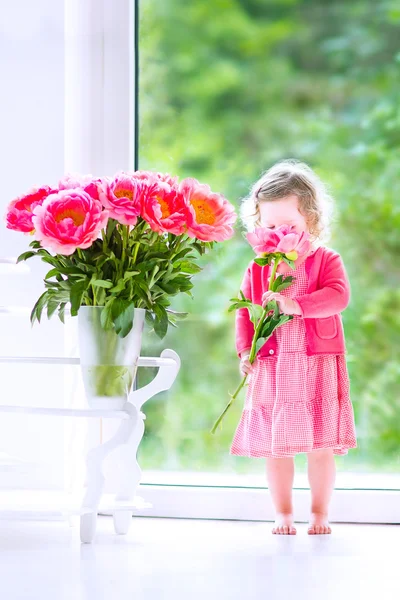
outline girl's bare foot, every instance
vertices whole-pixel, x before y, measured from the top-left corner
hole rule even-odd
[[[282,514],[277,514],[274,527],[271,532],[276,535],[296,535],[297,531],[293,524],[293,514],[284,514],[280,513]]]
[[[308,454],[308,472],[312,498],[311,511],[311,516],[308,531],[309,535],[319,535],[330,534],[331,530],[328,520],[328,510],[331,497],[334,487],[336,469],[335,466],[335,461],[332,449],[321,449]]]
[[[310,522],[308,530],[308,535],[314,535],[331,534],[331,528],[329,524],[327,514],[317,513],[312,513],[311,515]]]

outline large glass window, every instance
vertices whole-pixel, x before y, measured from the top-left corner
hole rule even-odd
[[[360,447],[338,462],[342,485],[355,485],[357,473],[371,474],[363,479],[368,487],[400,487],[400,463],[399,342],[400,336],[399,247],[400,214],[398,209],[400,160],[398,149],[400,139],[399,96],[399,52],[400,12],[395,2],[306,0],[229,0],[208,2],[204,0],[141,0],[139,6],[140,75],[139,80],[139,167],[195,177],[226,195],[236,206],[262,171],[281,158],[294,157],[307,161],[329,185],[336,202],[337,211],[330,245],[342,253],[352,284],[352,302],[344,315],[352,393]],[[242,484],[263,481],[264,461],[229,456],[229,447],[243,405],[240,399],[215,437],[209,434],[210,427],[240,378],[234,348],[233,316],[227,312],[228,300],[237,292],[243,272],[252,254],[239,232],[233,240],[217,249],[205,262],[194,289],[195,299],[177,297],[174,308],[189,311],[191,316],[161,342],[147,335],[144,354],[152,354],[170,346],[182,357],[182,370],[170,394],[157,396],[147,407],[146,433],[141,448],[140,463],[145,470],[144,481],[160,482],[167,472],[169,483],[188,481],[221,484],[240,475]],[[303,456],[298,458],[299,466],[306,464]]]

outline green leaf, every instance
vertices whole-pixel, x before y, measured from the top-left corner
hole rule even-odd
[[[133,302],[129,300],[118,298],[116,298],[112,306],[112,314],[113,320],[115,327],[116,333],[122,338],[126,337],[131,330],[133,325],[134,313],[135,306]]]
[[[151,296],[147,283],[142,280],[133,280],[133,284],[134,283],[136,288],[139,288],[144,292],[145,296],[144,296],[151,304],[152,300]]]
[[[110,288],[110,293],[117,294],[125,290],[125,286],[126,287],[124,279],[119,279],[117,284],[114,287]]]
[[[287,288],[294,282],[295,278],[294,276],[289,276],[279,275],[273,284],[273,291],[279,292]]]
[[[48,302],[47,303],[47,315],[48,319],[50,319],[54,313],[55,313],[59,306],[59,301],[52,298],[49,298]]]
[[[149,272],[150,271],[157,265],[158,265],[159,261],[155,259],[151,260],[147,260],[143,262],[136,265],[137,269],[139,269],[141,273]]]
[[[153,251],[147,255],[147,259],[151,260],[154,259],[158,259],[155,264],[159,264],[160,260],[163,261],[167,261],[168,259],[165,252],[161,252]]]
[[[232,312],[233,310],[237,310],[241,308],[246,308],[251,309],[252,303],[250,302],[239,301],[234,303],[228,308],[228,312]]]
[[[202,267],[196,264],[189,261],[183,261],[177,264],[181,272],[193,274],[198,273],[202,271]]]
[[[273,291],[277,291],[276,289],[283,281],[284,276],[281,274],[282,275],[278,275],[274,281],[272,282],[271,289]]]
[[[126,271],[124,274],[124,279],[125,281],[141,273],[139,272],[141,271]]]
[[[98,287],[109,289],[113,287],[113,282],[108,280],[102,280],[96,279],[91,281],[91,285]]]
[[[37,253],[33,251],[27,251],[23,253],[17,258],[17,263],[19,263],[23,261],[25,261],[33,256],[35,256]]]
[[[172,260],[174,263],[185,256],[192,251],[192,248],[186,248],[182,250],[172,258]]]
[[[110,218],[107,223],[106,232],[106,236],[108,241],[110,241],[112,234],[114,231],[116,227],[117,223],[115,220]]]
[[[154,317],[152,313],[150,311],[146,310],[145,319],[148,325],[152,328],[154,327]]]
[[[200,256],[201,256],[204,254],[205,250],[201,243],[202,242],[194,242],[193,244],[192,242],[192,247],[197,251]]]
[[[265,305],[264,309],[265,309],[267,313],[272,310],[274,310],[277,304],[275,300],[271,300]]]
[[[66,291],[61,289],[57,289],[59,290],[52,290],[51,295],[52,295],[52,299],[56,300],[60,303],[68,303],[70,298],[69,292]]]
[[[271,265],[274,260],[275,260],[275,256],[272,254],[267,255],[269,256],[263,257],[258,257],[254,259],[254,262],[259,265],[262,266]]]
[[[68,280],[55,281],[57,282],[51,281],[46,281],[45,283],[46,287],[58,289],[62,289],[68,291],[70,291],[72,287],[74,284],[72,280],[66,279]]]
[[[57,267],[58,271],[64,275],[71,276],[79,276],[83,278],[86,277],[86,272],[76,267],[67,267],[63,265],[61,265]]]
[[[289,315],[281,314],[280,317],[278,326],[281,326],[293,319],[293,315]]]
[[[154,330],[160,339],[164,338],[167,332],[168,328],[168,315],[166,309],[160,305],[155,305],[154,310],[156,317],[154,324]]]
[[[87,278],[86,280],[82,280],[75,283],[71,286],[70,292],[71,312],[71,316],[76,316],[80,307],[82,303],[82,298],[89,285],[89,281]]]
[[[278,292],[280,292],[289,287],[292,285],[292,281],[286,281],[286,280],[275,290]]]
[[[45,291],[39,298],[35,304],[33,308],[30,316],[30,320],[32,324],[33,325],[36,319],[40,324],[40,322],[41,316],[44,308],[47,302],[48,295],[48,291]]]
[[[102,311],[101,310],[100,321],[103,328],[103,329],[108,330],[112,329],[113,325],[113,318],[112,309],[115,298],[110,298],[110,299],[104,307]]]
[[[267,339],[271,336],[278,322],[277,320],[270,318],[264,323],[264,324],[260,331],[261,336]]]
[[[258,339],[256,343],[256,353],[258,353],[261,348],[267,340],[265,337],[262,337]]]
[[[284,255],[282,255],[282,260],[286,263],[294,270],[295,270],[295,263],[294,261],[289,259]]]
[[[59,305],[58,316],[59,318],[62,323],[65,324],[65,311],[66,303],[62,303]]]
[[[174,295],[178,294],[180,290],[178,285],[174,282],[169,283],[160,281],[159,283],[158,281],[158,287],[159,287],[166,293],[170,295]]]
[[[54,268],[49,271],[48,272],[45,277],[45,280],[49,279],[58,275],[59,275],[59,270],[58,268]]]
[[[60,267],[59,266],[59,264],[56,258],[51,256],[52,255],[45,254],[41,254],[40,256],[42,261],[56,268]],[[37,253],[39,256],[40,251]]]
[[[187,312],[178,312],[170,309],[166,309],[168,310],[166,311],[169,317],[173,318],[176,320],[182,320],[187,318],[188,314]]]
[[[105,305],[106,297],[106,290],[103,288],[98,288],[98,290],[96,293],[96,302],[97,306],[103,306]]]
[[[252,303],[250,307],[249,308],[250,316],[250,320],[255,324],[258,322],[262,315],[264,310],[262,306],[257,304]]]

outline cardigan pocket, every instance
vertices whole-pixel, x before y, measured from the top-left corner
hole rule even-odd
[[[316,319],[316,332],[318,336],[322,339],[332,339],[336,337],[337,333],[337,328],[336,321],[334,315],[329,317]]]

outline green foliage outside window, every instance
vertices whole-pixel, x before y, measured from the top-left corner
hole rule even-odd
[[[194,176],[207,183],[237,205],[253,181],[276,160],[292,157],[307,161],[328,184],[337,204],[331,245],[342,254],[352,283],[352,304],[344,313],[350,375],[360,448],[339,462],[344,469],[396,470],[400,465],[400,364],[399,360],[400,334],[400,10],[396,1],[264,0],[163,0],[140,0],[140,128],[139,167]],[[141,447],[141,465],[152,468],[237,472],[261,469],[259,461],[229,456],[229,445],[240,414],[240,401],[226,420],[221,434],[210,436],[209,427],[227,400],[228,388],[239,374],[234,347],[234,319],[228,312],[229,299],[238,292],[241,276],[253,253],[238,230],[236,237],[216,250],[213,262],[206,265],[194,288],[195,299],[177,299],[174,309],[191,312],[191,319],[180,324],[161,344],[147,334],[144,351],[149,355],[169,345],[182,356],[183,367],[170,395],[160,395],[147,406],[146,436]]]

